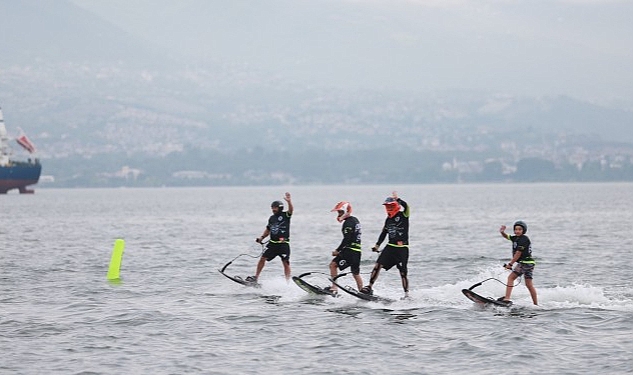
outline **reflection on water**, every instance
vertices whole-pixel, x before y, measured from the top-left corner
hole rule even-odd
[[[315,373],[350,373],[349,362],[357,373],[376,374],[393,372],[392,363],[375,357],[398,358],[398,374],[469,373],[477,362],[525,361],[521,353],[530,352],[530,372],[540,373],[631,373],[630,336],[633,319],[633,290],[626,278],[628,263],[615,261],[622,250],[633,247],[629,229],[633,207],[632,184],[504,185],[447,186],[383,186],[291,187],[297,209],[293,221],[293,272],[310,272],[315,285],[328,285],[329,252],[341,241],[341,227],[331,215],[332,200],[351,199],[364,228],[363,247],[375,240],[384,224],[383,197],[395,188],[412,205],[410,269],[411,300],[396,300],[403,294],[397,271],[383,274],[376,294],[397,299],[389,305],[363,301],[342,292],[340,298],[312,296],[285,280],[278,260],[264,269],[262,288],[244,287],[216,272],[232,260],[225,270],[232,275],[251,275],[262,250],[252,239],[260,234],[270,213],[268,205],[286,190],[278,187],[178,189],[42,190],[30,197],[1,197],[0,212],[7,218],[0,227],[0,271],[0,349],[3,373],[36,373],[43,367],[51,373],[116,373],[122,368],[160,375],[179,373]],[[460,292],[481,280],[496,279],[477,287],[483,296],[501,296],[507,273],[501,266],[511,254],[510,243],[502,241],[497,228],[520,217],[528,221],[538,263],[534,276],[541,307],[533,307],[527,288],[519,287],[513,292],[514,307],[478,307]],[[126,238],[124,280],[105,280],[113,239]],[[378,255],[364,250],[362,268],[364,281]],[[516,328],[530,331],[519,340],[507,330]],[[560,264],[575,272],[560,272]],[[510,345],[517,351],[516,357],[507,350]],[[346,278],[345,285],[354,285],[353,279]],[[570,257],[568,249],[578,250]]]
[[[393,318],[395,323],[397,323],[401,324],[406,322],[407,320],[412,319],[417,317],[417,315],[416,314],[406,313],[393,313],[395,314],[391,314]]]
[[[301,301],[303,304],[317,306],[329,305],[329,299],[333,297],[324,295],[308,294],[304,297],[302,297]]]
[[[110,285],[117,286],[122,285],[123,282],[122,281],[120,278],[115,278],[117,279],[107,279],[107,280]]]
[[[494,312],[493,316],[505,316],[521,318],[530,319],[535,317],[539,314],[534,310],[523,307],[514,306],[508,309],[500,307],[490,307]]]
[[[264,300],[266,303],[278,305],[281,297],[280,295],[261,295],[260,298]]]
[[[356,307],[346,307],[342,308],[335,308],[327,309],[326,311],[332,312],[356,318],[359,318],[363,311],[360,309]]]

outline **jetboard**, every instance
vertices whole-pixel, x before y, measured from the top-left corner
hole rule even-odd
[[[254,282],[248,281],[239,276],[232,276],[227,274],[222,270],[218,270],[220,273],[229,279],[235,282],[245,286],[258,288],[261,287],[261,284]]]
[[[476,303],[483,305],[487,305],[491,304],[496,306],[509,307],[512,305],[512,301],[501,301],[494,299],[490,297],[485,297],[478,294],[469,289],[463,289],[462,292],[466,297]]]
[[[369,301],[373,301],[385,303],[389,303],[396,302],[392,299],[375,295],[362,293],[353,288],[349,286],[343,286],[338,283],[335,278],[331,280],[338,288],[355,297],[364,300]]]
[[[297,276],[293,276],[292,279],[300,288],[307,292],[311,294],[318,295],[324,295],[337,296],[330,291],[318,286],[312,284],[301,278],[311,273],[307,273]]]

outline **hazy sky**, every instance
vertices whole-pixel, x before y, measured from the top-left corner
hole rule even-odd
[[[633,1],[601,0],[251,0],[212,1],[202,0],[71,0],[75,4],[90,10],[134,35],[157,45],[168,55],[199,61],[215,61],[264,70],[291,78],[341,86],[427,90],[462,88],[491,90],[517,94],[544,95],[568,95],[579,98],[607,100],[620,97],[633,99]]]

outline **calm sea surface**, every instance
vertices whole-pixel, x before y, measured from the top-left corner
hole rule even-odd
[[[105,189],[69,190],[37,189],[33,196],[0,195],[0,374],[493,374],[620,374],[633,372],[633,291],[630,260],[633,247],[633,184],[536,184],[532,185],[443,185],[264,187],[173,189]],[[285,280],[278,258],[267,264],[261,276],[262,289],[246,288],[225,278],[216,270],[240,254],[227,271],[244,277],[253,273],[260,250],[253,240],[262,233],[270,211],[269,204],[290,190],[295,206],[291,232],[293,273],[326,272],[331,252],[341,241],[340,225],[330,210],[338,200],[350,200],[363,226],[363,275],[366,280],[377,255],[368,250],[376,240],[385,217],[382,202],[395,189],[411,206],[411,252],[409,266],[412,299],[403,301],[397,269],[382,272],[375,286],[375,293],[398,300],[390,305],[360,301],[351,296],[315,298]],[[515,288],[513,308],[477,308],[460,291],[488,278],[507,279],[502,264],[510,259],[512,245],[498,234],[499,225],[511,225],[518,218],[527,221],[537,263],[534,280],[541,306],[533,306],[523,283]],[[120,283],[107,282],[106,275],[115,239],[126,240]],[[491,279],[476,289],[480,294],[496,297],[503,295],[504,285]],[[311,281],[327,286],[326,275],[315,274]]]

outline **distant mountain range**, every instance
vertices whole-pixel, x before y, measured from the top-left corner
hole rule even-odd
[[[167,60],[158,50],[132,36],[128,33],[84,9],[64,0],[52,2],[35,0],[0,0],[0,34],[4,36],[0,41],[0,64],[4,67],[29,66],[42,64],[50,66],[57,64],[64,66],[70,63],[114,67],[118,65],[137,68],[163,66]]]
[[[589,177],[576,173],[594,162],[617,166],[616,179],[627,180],[633,145],[633,113],[625,108],[605,107],[569,97],[531,97],[470,90],[413,92],[409,90],[341,88],[296,81],[261,69],[221,62],[199,65],[165,52],[68,1],[49,2],[0,0],[0,34],[9,37],[0,39],[0,102],[9,131],[19,126],[26,131],[39,150],[45,174],[56,176],[57,186],[107,186],[125,184],[149,186],[189,184],[363,182],[385,182],[392,178],[406,182],[445,182],[471,180],[512,180],[521,160],[541,159],[551,163],[552,171],[539,178],[577,180]],[[606,175],[594,174],[590,179],[615,179]],[[396,167],[398,173],[385,171]]]

